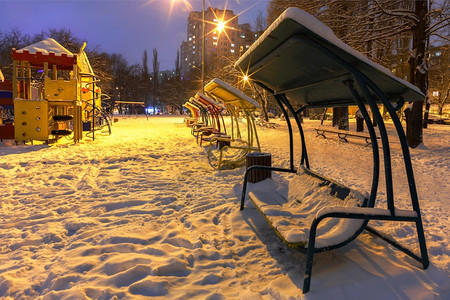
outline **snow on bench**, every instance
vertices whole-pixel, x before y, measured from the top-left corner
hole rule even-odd
[[[259,190],[254,190],[249,193],[249,198],[284,242],[294,248],[305,248],[307,245],[311,223],[320,211],[328,208],[342,212],[349,208],[364,206],[367,202],[367,195],[355,190],[350,189],[337,183],[318,176],[310,171],[303,169],[299,169],[298,174],[289,182],[289,190],[287,199],[275,191],[270,192]],[[358,219],[328,218],[320,222],[316,235],[316,248],[322,248],[331,245],[335,245],[344,242],[355,234],[360,229],[363,224],[364,220]]]

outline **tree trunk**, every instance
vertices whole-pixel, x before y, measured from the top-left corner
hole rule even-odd
[[[265,90],[263,90],[263,96],[257,87],[255,85],[254,88],[253,86],[255,92],[256,91],[257,94],[259,99],[260,99],[259,103],[261,104],[261,110],[262,116],[259,117],[263,119],[267,122],[269,121],[268,112],[268,103],[267,94]]]
[[[426,100],[424,116],[423,124],[423,128],[426,129],[428,124],[429,112],[431,104],[431,102],[427,94],[426,96]]]
[[[338,129],[343,130],[349,130],[348,110],[348,107],[335,107],[337,108],[333,108],[333,126],[338,126]]]
[[[426,33],[427,24],[426,15],[428,11],[427,1],[415,0],[415,13],[419,20],[416,26],[412,29],[413,37],[413,54],[410,60],[410,82],[417,86],[425,95],[427,92],[427,79],[428,71],[425,63]],[[408,144],[411,148],[415,148],[423,142],[423,117],[422,119],[424,101],[413,102],[410,112],[408,112],[409,116],[406,120],[406,132]]]

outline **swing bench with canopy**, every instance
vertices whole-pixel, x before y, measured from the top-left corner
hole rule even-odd
[[[211,127],[199,128],[196,132],[197,143],[201,146],[203,141],[211,141],[212,138],[217,137],[227,137],[226,128],[222,113],[226,108],[221,104],[207,96],[199,92],[195,95],[195,99],[207,107],[208,112],[211,119]]]
[[[211,128],[211,119],[206,105],[202,103],[197,99],[193,97],[192,96],[189,100],[189,104],[193,107],[198,111],[198,117],[199,115],[197,122],[191,124],[191,134],[193,135],[201,128]]]
[[[193,124],[198,122],[198,120],[200,116],[198,108],[194,106],[188,101],[182,106],[188,109],[191,115],[192,116],[185,119],[186,125],[188,127],[192,127]]]
[[[256,128],[254,116],[255,109],[259,109],[259,104],[254,100],[250,98],[234,87],[219,79],[215,78],[204,87],[205,91],[210,97],[215,99],[224,103],[226,109],[230,116],[231,124],[231,136],[217,136],[211,139],[208,149],[208,158],[211,165],[219,170],[223,168],[234,168],[240,166],[245,162],[247,154],[251,152],[260,152],[261,150]],[[242,112],[245,117],[247,126],[246,139],[242,137],[241,130],[239,126],[239,112]],[[216,156],[213,150],[213,144],[219,145],[223,145],[216,150],[219,152]]]
[[[258,169],[296,173],[289,185],[289,194],[287,200],[274,192],[253,191],[249,193],[249,198],[279,236],[288,246],[306,253],[306,266],[302,293],[307,293],[310,288],[313,257],[314,253],[330,250],[346,245],[357,237],[364,229],[376,235],[422,264],[425,270],[429,263],[421,215],[408,145],[403,128],[396,112],[402,107],[405,101],[422,101],[425,97],[418,88],[392,75],[390,71],[371,61],[336,37],[330,29],[312,16],[297,8],[289,8],[281,15],[236,63],[235,67],[239,69],[254,82],[271,93],[275,98],[285,117],[289,134],[290,166],[286,168],[262,166],[252,166],[245,171],[241,202],[241,211],[244,207],[248,175],[251,170]],[[362,192],[349,188],[310,169],[304,133],[298,115],[307,108],[348,106],[356,104],[362,113],[370,135],[373,158],[373,167],[371,189],[369,193]],[[412,209],[398,209],[394,203],[390,148],[385,125],[377,104],[383,104],[392,119],[402,150]],[[367,225],[370,220],[415,222],[420,252],[420,256]],[[380,151],[383,154],[387,209],[377,208],[376,204],[380,173]],[[301,142],[301,160],[299,169],[294,168],[293,141],[293,131],[288,112],[292,114],[298,128]],[[375,129],[365,106],[369,106],[379,127],[381,146],[380,150]],[[294,106],[301,107],[295,111]]]

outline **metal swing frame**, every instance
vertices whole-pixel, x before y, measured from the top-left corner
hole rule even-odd
[[[240,91],[234,91],[230,90],[235,88],[216,78],[205,86],[205,90],[208,95],[214,99],[223,102],[230,116],[231,122],[231,135],[228,137],[213,137],[210,142],[207,153],[209,163],[215,168],[219,170],[223,168],[234,168],[240,166],[245,162],[247,154],[251,152],[261,152],[261,148],[257,132],[257,130],[253,114],[258,107],[248,101],[252,100],[244,95],[239,95]],[[238,118],[239,110],[245,115],[247,126],[246,139],[242,137]],[[235,157],[228,159],[224,159],[224,154],[229,148],[240,152]],[[228,143],[219,149],[218,158],[213,154],[213,144],[217,145],[221,142]],[[232,95],[230,99],[220,93],[226,91],[228,96]],[[234,142],[240,142],[240,145],[233,145]]]
[[[310,229],[308,244],[304,251],[307,255],[305,274],[303,286],[303,293],[308,292],[310,288],[313,258],[314,253],[329,250],[343,246],[353,240],[364,229],[380,237],[391,245],[422,264],[424,270],[429,266],[429,262],[419,204],[409,150],[405,134],[403,128],[396,112],[405,103],[401,97],[394,107],[391,103],[385,93],[369,78],[356,68],[351,65],[331,50],[320,40],[313,36],[296,34],[288,39],[285,43],[304,43],[336,62],[349,73],[333,78],[333,82],[340,81],[352,95],[352,101],[342,101],[341,105],[356,104],[362,113],[370,135],[373,155],[373,168],[372,185],[367,207],[356,207],[350,212],[343,212],[335,211],[326,213],[313,220]],[[401,146],[409,189],[413,213],[398,213],[395,207],[394,199],[390,149],[387,131],[382,117],[377,106],[377,102],[381,102],[386,108],[393,121]],[[293,132],[291,123],[289,119],[288,111],[292,114],[299,130],[301,141],[301,160],[300,165],[310,169],[304,134],[299,117],[300,113],[308,107],[331,107],[328,103],[315,103],[311,105],[306,105],[295,111],[285,94],[289,91],[305,88],[307,86],[299,86],[288,90],[274,91],[261,82],[255,81],[258,85],[272,93],[281,109],[286,120],[289,133],[289,142],[290,164],[289,168],[281,168],[262,166],[252,166],[245,171],[241,202],[241,211],[244,207],[248,175],[251,170],[258,169],[295,173],[293,147]],[[325,218],[360,219],[364,221],[362,228],[352,237],[343,243],[323,248],[315,249],[316,230],[318,225]],[[419,256],[396,241],[385,236],[367,225],[370,220],[380,220],[406,222],[415,222],[420,252]],[[366,109],[366,104],[370,107],[379,128],[382,147],[387,201],[387,210],[374,208],[379,183],[380,167],[380,157],[378,143],[373,124]],[[271,54],[252,65],[261,68],[269,61],[276,58],[276,52]],[[250,72],[257,72],[250,67]],[[316,84],[324,84],[324,82],[317,82]],[[362,94],[357,92],[358,87]]]

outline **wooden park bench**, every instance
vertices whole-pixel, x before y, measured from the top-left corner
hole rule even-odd
[[[258,118],[260,119],[255,120],[256,125],[263,127],[272,128],[276,128],[276,123],[267,121],[262,118]]]
[[[396,112],[406,101],[424,101],[424,95],[418,88],[396,77],[388,70],[371,61],[338,39],[329,28],[312,16],[297,8],[288,8],[234,65],[253,81],[273,95],[285,118],[289,135],[289,167],[251,166],[245,171],[240,208],[244,209],[249,172],[256,169],[298,174],[290,181],[288,195],[254,189],[249,194],[249,198],[281,239],[289,246],[306,253],[306,262],[303,293],[308,292],[310,288],[314,253],[331,250],[345,245],[355,239],[364,229],[377,235],[394,247],[421,263],[424,269],[428,267],[429,263],[421,215],[409,150],[404,131]],[[370,136],[373,162],[368,168],[372,168],[370,191],[361,192],[313,171],[310,166],[305,138],[299,115],[307,108],[356,105],[362,114]],[[393,187],[391,154],[387,131],[378,107],[382,103],[392,119],[402,149],[406,178],[404,185],[409,187],[410,209],[396,209]],[[371,220],[398,222],[411,222],[415,224],[420,255],[414,253],[406,247],[368,226]],[[294,168],[294,140],[290,114],[293,118],[299,131],[301,146],[300,168]],[[377,207],[380,173],[384,167],[385,192],[383,197],[387,204],[386,208]],[[381,148],[366,106],[370,107],[378,126],[381,144]]]
[[[341,141],[348,142],[347,138],[348,136],[353,137],[360,138],[364,138],[366,143],[366,146],[369,146],[371,143],[371,139],[370,134],[362,132],[353,132],[346,130],[340,130],[335,128],[319,127],[317,128],[313,128],[315,129],[317,134],[316,137],[321,136],[326,139],[325,133],[332,133],[337,134],[340,140]]]

